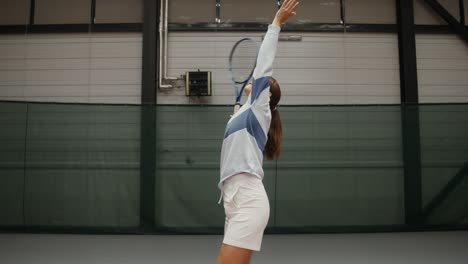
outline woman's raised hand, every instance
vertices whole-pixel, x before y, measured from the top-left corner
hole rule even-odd
[[[300,3],[296,1],[298,0],[285,0],[282,5],[280,9],[277,11],[273,24],[278,26],[281,27],[281,24],[285,22],[289,17],[296,15],[295,9],[296,9],[299,4]]]

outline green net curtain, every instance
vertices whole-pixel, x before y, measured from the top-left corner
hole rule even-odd
[[[48,104],[0,102],[0,228],[37,226],[46,229],[50,227],[85,228],[117,228],[140,231],[142,199],[154,199],[154,229],[180,232],[222,232],[225,211],[218,201],[219,158],[224,131],[232,107],[225,106],[156,106],[156,122],[141,125],[141,106],[114,105]],[[281,158],[277,161],[266,161],[264,183],[270,200],[271,212],[268,228],[269,232],[285,230],[297,232],[307,232],[330,228],[340,228],[344,231],[360,227],[378,231],[380,227],[400,227],[405,225],[404,178],[412,175],[404,175],[402,128],[402,106],[282,106],[280,110],[284,134]],[[467,194],[468,190],[468,104],[452,105],[420,105],[419,110],[422,208],[424,212],[424,226],[468,224]],[[141,196],[141,173],[140,169],[141,127],[156,125],[156,151],[154,176],[154,197]]]

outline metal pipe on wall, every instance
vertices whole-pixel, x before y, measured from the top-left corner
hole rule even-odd
[[[164,20],[165,18],[164,31],[165,35],[164,42],[165,40],[164,50],[165,48],[164,54],[165,58],[164,63],[165,61],[164,70],[164,79],[169,80],[176,80],[179,78],[175,77],[168,77],[167,74],[167,55],[168,33],[168,1],[170,0],[165,0],[166,4],[165,5],[165,13]]]
[[[168,50],[167,52],[168,40],[168,0],[161,1],[160,16],[160,25],[159,29],[160,43],[160,58],[159,77],[160,83],[159,88],[172,88],[173,86],[169,84],[164,84],[164,81],[169,80],[177,80],[177,77],[171,77],[167,76],[167,57]]]
[[[159,38],[160,42],[159,49],[159,53],[160,57],[159,62],[159,70],[158,77],[159,81],[159,85],[160,87],[163,81],[163,60],[161,57],[161,56],[163,53],[163,40],[161,43],[161,41],[163,38],[163,21],[164,23],[163,15],[164,5],[164,1],[162,1],[161,4],[160,8],[159,23]]]

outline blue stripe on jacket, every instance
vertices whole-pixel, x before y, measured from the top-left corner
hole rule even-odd
[[[263,152],[266,142],[266,137],[262,128],[260,124],[252,110],[249,109],[240,114],[227,124],[224,136],[226,138],[237,131],[244,129],[247,129],[247,132],[254,137],[259,148]]]
[[[252,83],[251,100],[251,104],[253,104],[258,98],[263,90],[265,90],[268,86],[269,88],[269,81],[270,77],[269,76],[265,76],[255,80],[255,78]]]

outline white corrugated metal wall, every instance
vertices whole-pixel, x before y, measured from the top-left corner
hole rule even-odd
[[[280,42],[274,68],[274,75],[278,80],[283,90],[282,104],[294,105],[299,104],[394,104],[400,103],[399,86],[398,44],[396,34],[346,33],[286,33],[280,34],[289,35],[302,35],[303,39],[299,42]],[[228,73],[228,53],[236,41],[242,37],[252,37],[260,41],[263,33],[171,33],[169,39],[169,51],[168,72],[169,76],[179,76],[187,71],[205,70],[213,72],[213,96],[198,99],[185,97],[185,91],[182,85],[171,90],[161,91],[158,95],[158,103],[165,104],[205,103],[212,104],[232,104],[234,91]]]
[[[68,33],[64,34],[21,34],[0,36],[0,100],[57,102],[106,103],[140,104],[141,91],[142,33],[99,33],[85,34]],[[285,91],[282,104],[394,104],[400,102],[397,34],[387,33],[298,33],[304,37],[302,42],[281,42],[275,66],[275,75]],[[227,55],[234,42],[242,36],[251,36],[259,40],[264,33],[200,32],[171,32],[169,36],[169,75],[179,76],[187,71],[200,69],[213,71],[213,96],[198,99],[185,97],[182,82],[178,82],[174,89],[158,91],[158,104],[189,104],[193,103],[216,104],[232,104],[233,90],[227,74]],[[454,34],[431,35],[427,34],[417,34],[417,50],[420,103],[468,102],[468,46]],[[421,0],[415,0],[415,23],[420,24],[444,24]],[[347,2],[350,22],[359,23],[361,18],[375,9],[368,0]],[[320,5],[320,12],[335,18],[337,1],[329,1],[329,5]],[[454,0],[440,0],[455,17],[458,1]],[[389,23],[394,15],[388,15],[380,23]],[[172,1],[171,5],[184,5],[184,1]],[[300,23],[304,18],[304,14],[299,14],[296,22]],[[234,17],[237,13],[230,11],[224,15]],[[386,6],[392,6],[392,1],[385,0]],[[207,6],[211,6],[211,2],[202,2]]]
[[[450,35],[441,35],[420,34],[416,35],[418,79],[419,93],[419,99],[420,103],[464,103],[468,102],[468,45],[461,40],[458,36]]]
[[[10,100],[52,102],[107,103],[139,104],[141,92],[142,33],[85,33],[83,34],[37,34],[0,36],[0,100]]]

